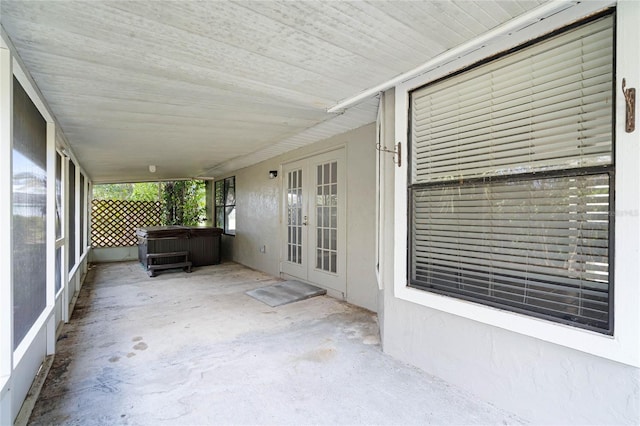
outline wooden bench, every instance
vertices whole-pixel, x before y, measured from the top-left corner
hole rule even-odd
[[[146,255],[147,263],[147,272],[150,277],[155,277],[155,271],[159,270],[179,268],[183,268],[186,272],[190,273],[192,264],[189,260],[189,251],[177,251],[179,252],[156,253],[148,254]],[[184,260],[172,263],[160,264],[154,263],[154,259],[162,259],[164,258],[183,258]]]

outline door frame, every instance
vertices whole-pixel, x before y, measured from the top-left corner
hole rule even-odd
[[[282,178],[281,182],[280,237],[280,269],[282,277],[290,277],[326,288],[331,295],[346,299],[347,295],[346,275],[347,259],[346,251],[347,245],[347,166],[347,152],[346,145],[339,145],[326,150],[316,152],[281,163],[280,168]],[[337,219],[337,262],[336,273],[319,270],[315,266],[315,256],[317,233],[317,212],[315,204],[316,184],[316,173],[318,165],[327,163],[336,160],[338,164],[337,175],[338,198]],[[303,193],[307,195],[302,216],[306,213],[308,224],[303,238],[303,254],[304,270],[293,267],[287,260],[287,225],[287,208],[288,172],[300,167],[303,171]]]

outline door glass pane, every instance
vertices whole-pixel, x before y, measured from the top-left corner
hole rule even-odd
[[[302,264],[302,202],[302,170],[295,170],[287,173],[287,233],[288,237],[287,246],[287,261],[299,264]]]
[[[337,207],[335,207],[335,205],[337,205],[337,200],[336,198],[336,203],[331,209],[331,227],[332,229],[336,229],[337,227]]]
[[[336,273],[337,269],[336,261],[337,257],[337,205],[338,201],[337,188],[337,161],[323,164],[317,166],[316,195],[316,224],[317,228],[316,249],[316,268],[329,272]]]

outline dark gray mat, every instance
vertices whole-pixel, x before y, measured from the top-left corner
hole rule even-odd
[[[317,296],[326,294],[326,290],[320,288],[309,284],[291,280],[282,282],[278,284],[247,291],[246,294],[272,307],[284,305]]]

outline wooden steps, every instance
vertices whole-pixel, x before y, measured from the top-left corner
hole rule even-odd
[[[155,271],[159,270],[181,268],[190,274],[192,263],[189,259],[189,251],[179,251],[175,252],[146,254],[147,264],[147,272],[150,277],[155,277]],[[164,259],[167,258],[183,258],[184,260],[172,263],[158,264],[154,263],[154,260],[160,259]]]

